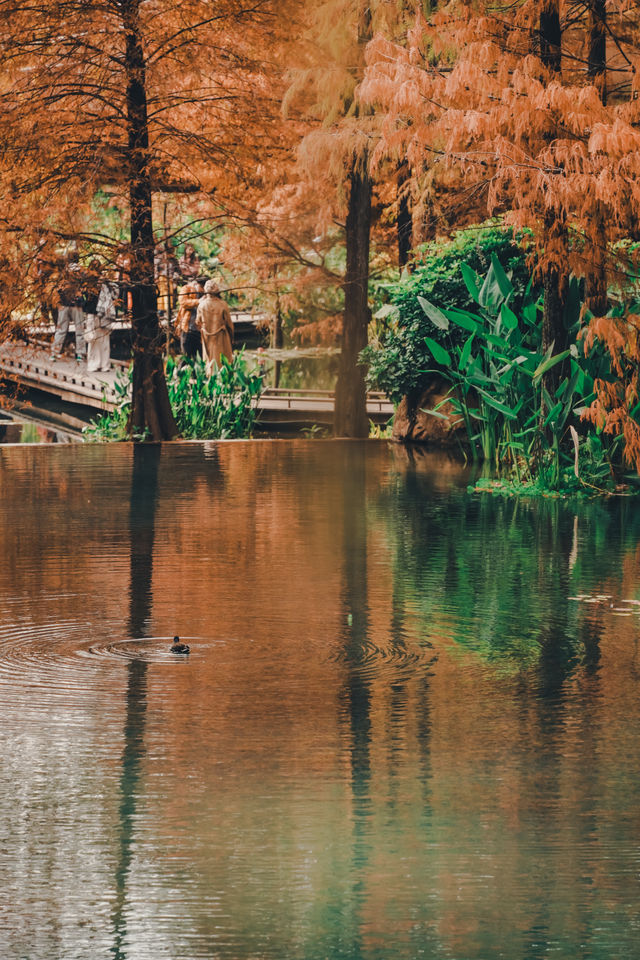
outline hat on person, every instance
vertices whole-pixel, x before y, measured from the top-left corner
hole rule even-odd
[[[220,289],[217,283],[213,280],[209,280],[205,283],[204,290],[205,294],[209,294],[214,295],[220,293]]]

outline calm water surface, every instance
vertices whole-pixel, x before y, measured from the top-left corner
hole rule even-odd
[[[11,415],[0,409],[0,444],[33,443],[69,443],[76,439],[70,434],[60,429],[36,421],[25,421]]]
[[[444,456],[411,456],[387,445],[315,441],[177,445],[133,450],[128,446],[0,447],[0,956],[5,960],[321,960],[635,958],[640,940],[640,694],[637,638],[640,625],[640,510],[630,501],[571,506],[496,500],[467,493],[467,476]],[[180,659],[167,651],[174,632],[189,640],[192,655]]]

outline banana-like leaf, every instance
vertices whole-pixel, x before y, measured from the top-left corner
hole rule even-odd
[[[471,350],[475,335],[473,332],[470,337],[466,341],[461,351],[459,363],[459,370],[464,370],[466,369],[471,357]]]
[[[383,319],[389,316],[398,312],[398,308],[396,304],[387,303],[380,307],[373,316],[376,319]]]
[[[458,326],[470,332],[476,332],[481,329],[481,319],[467,311],[451,308],[444,311],[442,311],[447,318],[449,320]]]
[[[442,420],[446,421],[450,418],[434,409],[420,408],[421,412],[433,416]]]
[[[554,405],[545,418],[544,425],[547,426],[552,422],[557,420],[560,413],[562,409],[562,404],[563,403],[559,402]]]
[[[449,321],[446,315],[440,309],[425,298],[418,296],[418,300],[423,311],[432,323],[438,328],[445,331],[449,330]]]
[[[492,266],[497,284],[501,294],[506,300],[513,294],[514,290],[513,284],[505,272],[500,261],[494,253],[491,257]]]
[[[436,362],[444,366],[451,366],[451,358],[447,350],[446,350],[439,344],[431,338],[425,336],[424,340],[433,357]]]
[[[478,279],[477,275],[468,264],[462,263],[460,268],[464,283],[470,295],[475,302],[479,303],[480,288],[478,284]]]
[[[570,356],[570,350],[566,350],[553,356],[547,356],[539,365],[533,373],[533,377],[534,381],[539,380],[541,377],[558,363],[563,361],[566,357]]]
[[[521,405],[521,402],[513,409],[497,400],[485,391],[480,389],[479,392],[481,394],[487,405],[501,413],[509,419],[516,419]]]
[[[500,316],[502,324],[510,331],[516,330],[518,327],[518,319],[514,312],[505,303],[501,305]]]
[[[514,289],[510,280],[497,257],[493,254],[491,260],[491,265],[479,294],[479,302],[488,312],[493,314],[497,313],[502,303],[506,301],[513,295]]]
[[[522,309],[522,316],[529,326],[536,326],[537,322],[537,317],[539,306],[538,302],[529,302],[524,305]]]

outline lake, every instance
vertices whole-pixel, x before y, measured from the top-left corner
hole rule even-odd
[[[131,445],[0,446],[0,956],[5,960],[412,960],[420,957],[456,960],[637,958],[640,929],[640,511],[631,499],[572,504],[502,499],[467,492],[469,471],[444,454],[413,452],[386,443],[315,440]],[[190,643],[189,657],[168,652],[174,633]]]

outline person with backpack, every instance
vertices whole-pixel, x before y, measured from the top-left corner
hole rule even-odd
[[[65,339],[71,323],[75,326],[75,348],[76,360],[81,361],[86,358],[86,344],[84,336],[84,313],[82,305],[82,286],[81,269],[77,251],[71,251],[64,269],[62,285],[58,289],[58,296],[59,304],[51,356],[54,361],[62,355]]]

